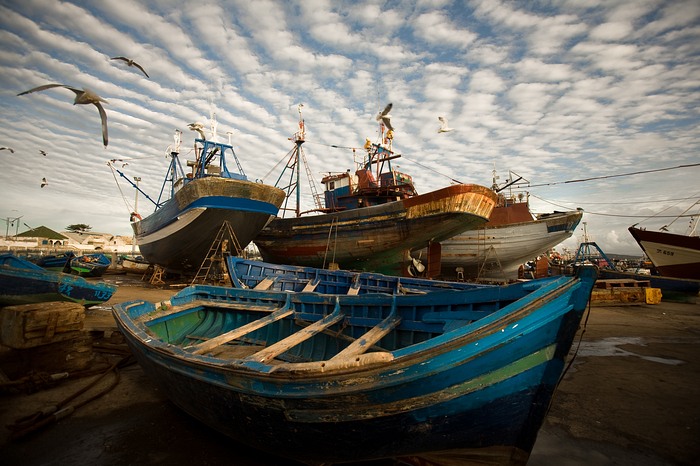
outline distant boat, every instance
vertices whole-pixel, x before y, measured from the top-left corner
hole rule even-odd
[[[609,258],[596,242],[587,241],[580,244],[574,259],[574,264],[591,263],[599,266],[599,279],[621,279],[648,282],[650,288],[657,288],[661,290],[663,300],[670,301],[683,301],[694,300],[700,292],[700,279],[670,277],[647,273],[639,273],[634,269],[622,270],[615,265],[615,261]]]
[[[54,301],[71,301],[86,305],[98,304],[109,300],[118,287],[99,281],[89,281],[75,275],[47,270],[33,263],[17,257],[11,254],[0,254],[0,305],[12,305]]]
[[[386,275],[372,272],[356,272],[341,270],[330,270],[310,267],[275,264],[261,261],[245,259],[229,255],[226,259],[227,270],[233,287],[262,290],[302,292],[315,292],[325,294],[363,294],[370,293],[409,294],[422,294],[435,291],[475,289],[490,286],[470,283],[444,281]]]
[[[71,251],[69,251],[64,253],[51,255],[39,256],[30,261],[48,270],[70,272],[70,262],[76,255]]]
[[[162,267],[169,271],[190,274],[195,274],[204,261],[224,222],[228,222],[234,235],[235,248],[242,250],[258,233],[277,212],[285,196],[283,191],[275,187],[248,180],[231,145],[204,139],[196,139],[194,148],[195,160],[186,161],[191,171],[185,175],[180,162],[180,131],[175,136],[175,145],[169,155],[171,160],[158,200],[154,201],[112,164],[114,169],[155,205],[155,212],[143,218],[136,212],[132,213],[131,221],[139,251],[148,262]],[[233,157],[238,173],[227,165],[227,157]]]
[[[521,192],[516,195],[504,194],[504,190],[521,179],[520,177],[514,181],[512,172],[506,185],[498,188],[496,175],[494,170],[492,189],[498,192],[498,202],[487,223],[477,226],[441,242],[441,279],[508,278],[515,276],[520,265],[543,253],[572,236],[584,213],[582,209],[533,215],[530,210],[528,193]],[[419,260],[427,256],[426,250],[412,255]]]
[[[632,226],[628,230],[649,258],[660,275],[669,277],[700,280],[700,237],[659,231],[646,230]]]
[[[406,276],[410,251],[423,248],[485,223],[496,204],[496,194],[486,187],[470,184],[453,185],[424,194],[417,194],[411,177],[392,168],[392,161],[401,156],[391,150],[391,145],[367,142],[364,147],[364,159],[353,175],[349,171],[328,175],[322,179],[325,189],[323,206],[318,196],[314,196],[316,204],[315,215],[303,215],[297,204],[294,218],[274,218],[254,240],[264,260],[268,262],[325,268],[332,265],[340,269],[369,271]],[[305,128],[300,116],[300,131],[294,135],[295,146],[287,164],[297,181],[289,183],[288,196],[299,196],[299,165],[306,163],[301,147],[305,140]]]
[[[111,259],[102,253],[95,253],[93,254],[86,254],[73,257],[70,261],[70,272],[81,277],[101,277],[110,266],[111,264]]]
[[[310,464],[327,464],[387,458],[417,459],[425,464],[456,464],[525,464],[544,420],[597,275],[594,267],[581,267],[577,276],[541,279],[504,286],[400,296],[373,292],[354,296],[249,290],[198,285],[187,287],[167,301],[156,303],[139,301],[120,303],[112,307],[117,325],[143,369],[178,407],[207,425],[239,441],[266,452]]]
[[[122,270],[128,273],[139,274],[143,274],[153,268],[153,266],[141,256],[139,256],[132,258],[127,257],[123,258],[121,262]]]

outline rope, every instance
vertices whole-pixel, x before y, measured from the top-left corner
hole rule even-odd
[[[116,176],[115,170],[113,165],[109,161],[107,164],[110,168],[116,184],[119,190],[128,212],[130,213],[134,211],[131,207],[126,199],[126,197],[123,192],[121,187]]]
[[[118,367],[126,365],[127,361],[132,357],[130,354],[113,364],[97,378],[79,390],[54,405],[30,415],[17,419],[14,424],[7,426],[12,432],[10,438],[15,441],[52,423],[69,416],[79,408],[97,399],[112,390],[118,383],[120,379]],[[114,372],[114,378],[110,385],[93,395],[71,406],[65,406],[70,402],[86,392],[93,387],[107,375]]]

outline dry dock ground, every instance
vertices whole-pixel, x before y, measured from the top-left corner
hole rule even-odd
[[[528,464],[537,466],[626,465],[700,465],[700,304],[696,303],[663,303],[654,305],[592,307],[580,340],[575,361],[561,382]],[[187,416],[168,401],[137,365],[133,364],[119,370],[119,381],[110,392],[80,407],[82,397],[90,397],[89,391],[68,402],[65,406],[79,406],[72,414],[18,440],[11,440],[7,426],[21,418],[61,402],[87,385],[95,376],[64,381],[52,388],[29,394],[6,391],[0,394],[0,465],[68,465],[79,464],[102,465],[289,465],[293,463],[234,443]],[[174,290],[132,285],[121,286],[108,304],[139,299],[160,301],[168,298]],[[88,318],[95,326],[114,326],[109,310],[90,311]],[[91,391],[115,380],[109,376],[101,380]]]

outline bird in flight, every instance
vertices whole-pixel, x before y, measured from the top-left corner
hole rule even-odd
[[[45,178],[46,177],[42,178],[41,188],[42,188],[49,184],[48,183],[47,179]]]
[[[0,150],[8,150],[12,153],[14,153],[14,149],[13,149],[9,147],[0,147]]]
[[[438,128],[438,133],[448,132],[453,130],[454,129],[448,127],[448,123],[446,118],[439,116],[438,119],[439,120],[441,124],[439,130]]]
[[[43,150],[39,150],[39,153],[44,156],[47,156],[47,152]]]
[[[143,67],[137,63],[132,59],[122,56],[118,56],[116,57],[112,57],[111,60],[119,60],[124,61],[129,67],[133,66],[139,69],[146,77],[150,79],[150,77]]]
[[[384,110],[379,113],[376,118],[377,121],[381,121],[390,131],[394,131],[390,121],[391,117],[389,114],[392,108],[392,103],[389,103],[384,109]]]
[[[196,123],[190,123],[187,127],[191,130],[196,131],[200,134],[202,139],[206,139],[205,134],[203,130],[204,129],[204,125],[203,124],[199,122],[194,122]]]
[[[106,113],[100,102],[109,103],[93,92],[87,89],[82,90],[61,84],[46,84],[18,94],[18,96],[49,89],[57,87],[63,87],[72,91],[76,94],[74,105],[79,104],[92,104],[96,106],[99,112],[101,118],[101,122],[103,142],[105,147],[108,145],[108,141],[107,118]]]

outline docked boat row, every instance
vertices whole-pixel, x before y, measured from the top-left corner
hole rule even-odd
[[[263,260],[280,264],[376,272],[394,275],[449,279],[478,278],[495,257],[499,268],[497,275],[508,274],[526,259],[542,252],[572,235],[582,216],[582,210],[532,216],[528,202],[503,193],[494,181],[492,188],[474,184],[455,184],[423,194],[418,193],[411,176],[392,165],[402,155],[393,151],[393,134],[381,121],[379,125],[379,142],[366,141],[361,153],[356,169],[327,174],[321,181],[325,189],[320,197],[312,185],[314,208],[303,212],[299,206],[301,166],[308,164],[302,146],[306,139],[306,129],[300,110],[299,129],[292,139],[295,145],[288,155],[286,166],[273,186],[248,180],[231,144],[218,143],[214,126],[208,139],[200,127],[192,150],[194,157],[185,164],[191,169],[185,174],[180,157],[181,133],[176,131],[175,143],[169,150],[170,162],[161,191],[155,200],[112,164],[115,170],[154,205],[154,212],[142,218],[138,211],[131,214],[134,239],[145,261],[170,271],[192,276],[204,264],[225,223],[230,228],[235,255],[253,241]]]
[[[116,290],[116,286],[100,281],[90,281],[82,277],[58,271],[52,271],[11,254],[1,254],[0,259],[0,306],[27,304],[58,301],[71,301],[87,306],[102,303],[109,300]]]
[[[76,255],[71,251],[64,253],[42,256],[33,260],[34,263],[48,270],[70,273],[83,277],[101,277],[111,264],[111,259],[102,253]]]

